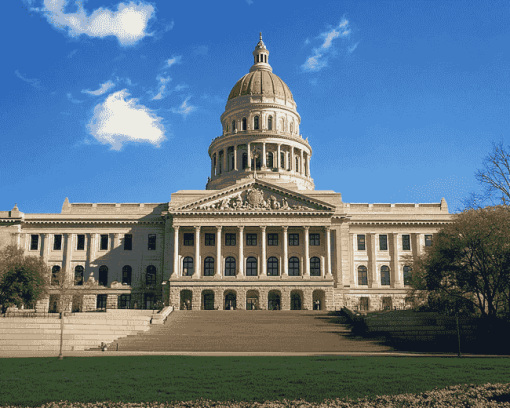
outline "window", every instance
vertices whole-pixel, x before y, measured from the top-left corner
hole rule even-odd
[[[272,130],[273,119],[272,116],[269,116],[268,121],[268,130]]]
[[[118,304],[119,309],[129,309],[130,307],[131,295],[130,295],[122,294],[124,295],[120,295],[119,300],[119,306]]]
[[[205,236],[205,246],[215,246],[215,234],[213,233],[206,233]]]
[[[242,156],[242,168],[245,169],[248,167],[247,153],[243,153]]]
[[[382,266],[381,269],[381,285],[390,285],[390,271],[388,266]]]
[[[146,310],[150,310],[154,308],[154,304],[155,298],[154,294],[150,293],[146,293],[144,296],[145,304],[145,306],[144,304]]]
[[[236,129],[236,124],[235,120],[233,121],[232,122],[232,132],[234,133]]]
[[[427,247],[432,246],[432,235],[425,235],[425,246]]]
[[[99,285],[103,286],[107,286],[108,280],[108,267],[104,265],[101,265],[99,269]]]
[[[194,267],[193,258],[188,256],[189,257],[185,257],[183,261],[183,276],[192,276],[194,272]]]
[[[149,265],[146,270],[146,285],[155,285],[156,283],[156,267],[152,265]]]
[[[259,130],[259,116],[255,116],[254,119],[254,128],[255,130]]]
[[[60,266],[56,265],[52,267],[51,285],[58,286],[59,284],[59,276],[58,276],[60,272]]]
[[[204,263],[204,276],[214,276],[214,258],[210,257],[206,257]]]
[[[54,243],[53,250],[61,250],[62,248],[62,235],[54,235]]]
[[[31,241],[30,250],[36,250],[38,249],[39,239],[39,235],[31,235]]]
[[[365,246],[365,235],[357,235],[357,241],[358,251],[363,251],[366,249]]]
[[[285,154],[284,152],[280,152],[280,166],[281,168],[285,168]]]
[[[132,250],[132,234],[125,234],[124,237],[124,250]]]
[[[312,233],[314,234],[309,234],[310,244],[310,246],[320,246],[320,234]]]
[[[243,118],[242,121],[242,129],[243,131],[247,130],[247,123],[246,118]]]
[[[268,246],[278,246],[278,233],[270,233],[267,235],[268,239]]]
[[[388,250],[387,239],[387,235],[379,235],[379,242],[380,250]]]
[[[296,156],[295,161],[295,171],[298,172],[299,172],[299,160]]]
[[[97,295],[97,299],[96,308],[99,309],[106,309],[107,301],[107,295],[105,294],[100,294],[102,295]]]
[[[272,152],[268,152],[266,155],[266,164],[268,168],[273,168],[273,154]]]
[[[258,275],[257,270],[257,259],[253,257],[248,257],[246,263],[246,275],[249,276],[256,276]]]
[[[275,257],[270,257],[267,261],[267,272],[268,276],[278,276],[278,259]]]
[[[409,285],[411,280],[411,274],[412,268],[408,266],[404,266],[403,270],[404,280],[404,285]]]
[[[310,260],[310,275],[313,276],[320,276],[320,259],[317,257],[312,257]]]
[[[149,234],[148,237],[148,250],[156,250],[156,234]]]
[[[79,265],[75,267],[75,276],[74,285],[80,286],[83,285],[84,277],[84,270],[83,266]]]
[[[289,276],[299,276],[299,259],[296,257],[291,257],[289,260]]]
[[[108,234],[104,234],[100,236],[100,250],[108,250]]]
[[[368,311],[369,309],[369,298],[367,297],[361,297],[360,299],[359,308],[360,306],[360,311]]]
[[[256,246],[257,244],[257,234],[246,234],[246,245],[249,246]]]
[[[183,234],[184,238],[184,246],[194,246],[194,233],[185,233]]]
[[[81,234],[79,235],[77,235],[77,250],[84,250],[85,248],[85,235]]]
[[[289,246],[299,246],[299,234],[297,233],[293,233],[289,234]]]
[[[368,285],[367,273],[367,269],[366,266],[359,266],[358,269],[358,285]]]
[[[402,240],[403,250],[409,250],[411,249],[410,244],[410,235],[402,235]]]
[[[227,257],[225,261],[225,276],[235,276],[236,272],[236,262],[235,258],[231,257]],[[231,234],[234,235],[235,237],[235,234]]]
[[[225,246],[235,246],[236,244],[236,234],[234,233],[226,233],[225,236]]]
[[[127,265],[125,265],[122,269],[122,284],[131,285],[132,274],[132,270],[131,266]]]

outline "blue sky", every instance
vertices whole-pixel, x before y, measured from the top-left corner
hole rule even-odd
[[[211,170],[207,149],[212,139],[221,134],[220,118],[232,86],[250,69],[254,48],[262,31],[273,71],[289,85],[302,118],[300,131],[312,144],[311,174],[317,189],[341,192],[345,202],[438,202],[444,196],[453,212],[468,193],[479,189],[473,176],[494,141],[510,144],[510,1],[278,1],[252,0],[220,1],[138,1],[10,0],[2,3],[2,46],[0,110],[0,133],[2,142],[0,210],[10,210],[15,203],[25,213],[58,213],[66,196],[72,202],[167,202],[173,191],[203,189]]]

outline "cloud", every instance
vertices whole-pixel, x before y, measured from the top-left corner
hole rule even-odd
[[[335,54],[334,41],[338,38],[349,39],[352,30],[349,27],[349,21],[343,18],[338,25],[326,32],[320,34],[319,38],[323,38],[323,42],[319,47],[312,49],[312,55],[308,57],[304,64],[301,67],[303,71],[310,72],[316,72],[327,66],[328,64],[329,57]],[[347,48],[347,52],[352,53],[356,48],[359,42]],[[310,42],[307,38],[305,41],[305,45]]]
[[[161,122],[162,118],[155,115],[151,110],[144,106],[137,104],[137,99],[129,99],[129,93],[124,89],[108,96],[104,103],[96,105],[93,116],[87,127],[91,135],[102,144],[110,144],[113,150],[120,150],[124,142],[148,142],[159,148],[162,141],[166,140],[165,133],[165,128]]]
[[[40,90],[44,89],[40,84],[40,80],[35,78],[31,79],[25,77],[17,70],[16,69],[15,74],[17,77],[33,86],[35,88]]]
[[[67,96],[68,100],[75,104],[78,104],[83,102],[84,101],[78,100],[73,98],[71,93],[67,93]]]
[[[68,59],[72,58],[77,52],[78,50],[76,49],[74,50],[72,50],[67,56]]]
[[[195,55],[200,55],[204,56],[208,55],[208,46],[202,45],[200,46],[198,46],[194,47],[193,51]]]
[[[126,46],[132,45],[146,36],[150,34],[145,31],[148,23],[155,11],[152,5],[140,2],[136,5],[133,1],[128,4],[119,3],[116,12],[100,7],[88,15],[84,9],[82,1],[75,1],[78,8],[77,12],[73,13],[64,13],[68,0],[44,0],[44,8],[38,10],[43,12],[46,16],[49,23],[58,28],[64,30],[68,30],[69,35],[74,36],[79,36],[83,34],[93,37],[97,37],[102,38],[108,36],[116,36],[121,45]]]
[[[253,0],[246,0],[246,3],[249,5],[253,4]]]
[[[159,100],[164,99],[162,98],[167,95],[165,95],[166,84],[172,79],[169,77],[162,77],[158,75],[156,79],[160,82],[160,85],[158,94],[151,99],[154,100]]]
[[[185,117],[190,113],[196,110],[196,106],[190,105],[188,104],[188,100],[192,97],[188,96],[183,102],[179,108],[173,108],[170,110],[174,113],[180,114],[184,116]]]
[[[173,57],[167,60],[167,67],[170,67],[175,64],[180,64],[182,61],[182,57],[180,56],[175,56],[177,57]]]
[[[180,84],[175,86],[174,90],[178,92],[189,87],[188,85],[184,84]]]
[[[90,95],[94,95],[97,96],[101,95],[105,93],[111,88],[115,86],[115,84],[111,81],[109,81],[100,85],[102,86],[98,89],[94,91],[87,90],[83,90],[80,92],[85,93],[86,93]]]

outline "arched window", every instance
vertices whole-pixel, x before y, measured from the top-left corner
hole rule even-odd
[[[155,285],[156,283],[156,267],[152,265],[149,265],[146,270],[146,285]]]
[[[247,154],[248,153],[243,153],[242,158],[242,168],[245,169],[246,169],[248,165]]]
[[[282,152],[280,154],[280,166],[281,168],[285,168],[285,154],[286,153]]]
[[[222,172],[223,156],[223,151],[220,151],[219,154],[219,174],[223,173]]]
[[[213,163],[214,175],[218,175],[216,174],[217,160],[216,154],[217,153],[213,154]]]
[[[320,259],[317,257],[312,257],[310,260],[310,275],[313,276],[320,276]]]
[[[358,285],[368,285],[367,274],[367,270],[366,266],[359,266],[358,269]]]
[[[255,130],[259,130],[259,116],[255,116],[254,119],[254,128]]]
[[[132,274],[132,270],[131,266],[127,265],[125,265],[122,269],[122,284],[132,285],[131,284]]]
[[[381,285],[390,285],[390,271],[388,266],[382,266],[381,269]]]
[[[273,168],[273,154],[272,152],[268,152],[266,155],[266,164],[268,168]]]
[[[289,260],[289,276],[299,276],[299,259],[296,257],[291,257]]]
[[[183,261],[183,276],[192,276],[194,272],[194,267],[193,258],[188,256],[189,257],[185,257]]]
[[[52,267],[51,285],[55,285],[55,286],[59,285],[59,278],[58,274],[60,273],[60,266],[56,265]]]
[[[247,122],[246,118],[243,118],[242,121],[242,129],[243,131],[247,130]]]
[[[235,120],[233,121],[232,122],[232,132],[234,133],[236,129],[236,124]]]
[[[411,280],[411,274],[412,268],[408,266],[404,266],[403,271],[404,285],[409,285]]]
[[[258,275],[257,270],[257,259],[253,257],[248,257],[246,263],[246,275],[249,276],[256,276]]]
[[[269,116],[268,121],[268,130],[272,130],[273,122],[273,117],[271,116]]]
[[[294,133],[294,124],[292,121],[290,124],[290,132],[293,133]]]
[[[78,286],[79,286],[83,285],[84,275],[84,270],[83,266],[79,265],[75,267],[75,279],[74,284]]]
[[[278,259],[275,257],[270,257],[267,261],[267,272],[268,276],[278,276]]]
[[[236,272],[236,261],[234,257],[227,257],[225,261],[225,276],[235,276]]]
[[[108,267],[104,265],[101,265],[99,269],[99,277],[98,284],[103,286],[107,286],[108,282]]]
[[[214,258],[210,257],[206,257],[204,261],[204,276],[214,276]]]

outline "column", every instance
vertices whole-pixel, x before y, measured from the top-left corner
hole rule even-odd
[[[42,243],[42,254],[44,262],[47,263],[49,256],[49,238],[50,234],[46,233],[42,233],[43,242]]]
[[[266,144],[264,141],[262,144],[262,168],[266,168]]]
[[[211,180],[214,176],[214,152],[213,155],[211,157]]]
[[[220,157],[219,152],[220,151],[216,152],[216,176],[220,175],[219,174],[220,162]]]
[[[304,272],[304,276],[309,277],[310,275],[310,265],[309,244],[309,226],[304,226],[304,236],[305,254],[304,258],[305,265]]]
[[[195,226],[195,269],[192,278],[200,278],[201,276],[200,270],[201,270],[200,249],[200,226]]]
[[[179,226],[174,226],[174,250],[173,269],[173,273],[174,277],[178,277],[179,275]]]
[[[30,235],[32,234],[26,233],[23,235],[25,236],[24,247],[24,251],[27,252],[29,250],[30,246]]]
[[[393,248],[392,253],[392,261],[393,266],[392,268],[393,274],[393,278],[392,280],[390,277],[390,284],[393,279],[394,286],[392,287],[402,287],[401,275],[398,254],[398,233],[392,233]]]
[[[323,256],[321,256],[321,262],[320,275],[321,277],[325,277],[326,276],[325,269],[325,257]]]
[[[307,177],[310,177],[310,158],[309,154],[307,154],[306,167],[306,173]]]
[[[250,170],[251,170],[251,153],[250,149],[251,147],[251,143],[247,143],[247,169]]]
[[[266,247],[266,226],[261,226],[262,242],[262,248],[261,275],[263,276],[267,276],[267,262],[266,257],[267,259],[266,252],[267,248]]]
[[[351,282],[350,286],[354,288],[358,287],[358,283],[354,262],[355,241],[353,233],[349,233],[349,242],[350,246],[349,255],[349,261],[351,277]]]
[[[238,151],[238,145],[235,145],[234,148],[234,170],[237,171],[238,169],[237,159]]]
[[[66,277],[64,278],[68,279],[71,274],[70,270],[70,266],[73,249],[74,234],[67,233],[63,235],[65,235],[66,239],[65,256],[65,260],[63,264],[63,267],[66,272],[65,271]]]
[[[300,153],[300,172],[303,176],[304,174],[304,158],[303,151],[301,148]]]
[[[283,241],[284,253],[283,257],[284,257],[283,267],[283,271],[282,276],[288,276],[288,228],[287,226],[283,226]]]
[[[221,239],[222,235],[222,226],[217,226],[216,239],[217,251],[216,256],[217,260],[217,264],[215,276],[217,277],[221,277],[222,275],[222,270],[223,264],[221,247],[222,241]]]
[[[240,277],[244,276],[244,243],[243,245],[244,239],[244,226],[240,226],[239,229],[239,275]]]
[[[282,164],[281,161],[281,144],[278,144],[277,147],[277,158],[275,164],[276,162],[276,168],[277,168],[279,172]]]
[[[117,249],[120,245],[120,234],[118,233],[114,233],[114,241],[112,250],[113,249]]]
[[[86,233],[87,251],[87,255],[85,269],[86,271],[90,269],[92,261],[93,253],[93,236],[96,234],[89,233],[87,235]],[[84,282],[86,279],[85,274],[84,276]]]
[[[226,148],[224,149],[223,160],[223,172],[226,173],[228,172],[228,148]]]
[[[326,273],[328,278],[332,278],[331,267],[331,234],[330,227],[328,226],[324,228],[326,232],[327,260],[327,264]]]
[[[293,171],[297,171],[297,169],[294,169],[295,165],[294,166],[295,160],[294,155],[295,157],[294,148],[294,147],[291,148],[290,163],[290,170]]]
[[[370,232],[370,246],[371,246],[369,255],[371,255],[369,259],[371,263],[371,281],[372,279],[371,286],[373,288],[378,288],[380,287],[380,283],[378,277],[377,265],[376,258],[376,235],[373,231],[371,234]]]
[[[290,152],[285,152],[285,170],[290,170],[290,166],[289,162]]]

